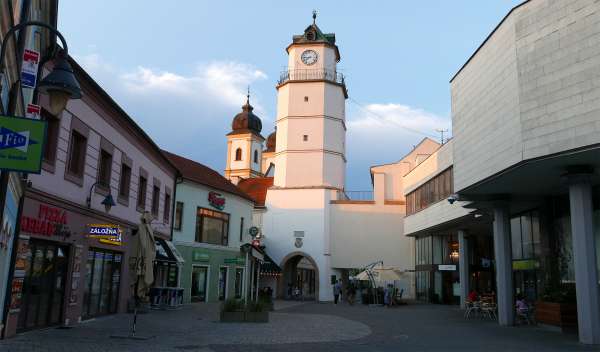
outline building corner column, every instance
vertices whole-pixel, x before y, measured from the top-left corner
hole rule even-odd
[[[566,176],[569,189],[569,197],[575,273],[579,340],[583,344],[600,344],[600,298],[598,282],[598,272],[596,259],[593,223],[592,189],[590,181],[590,174],[575,174]]]
[[[508,206],[504,204],[494,207],[493,235],[495,262],[497,293],[498,317],[498,323],[503,326],[510,326],[514,324],[514,303],[512,263],[510,228],[510,218]]]
[[[469,262],[469,257],[470,257],[468,241],[465,230],[458,230],[459,252],[459,271],[460,293],[460,305],[461,309],[466,309],[466,302],[470,289]]]

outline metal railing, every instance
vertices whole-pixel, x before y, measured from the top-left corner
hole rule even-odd
[[[345,191],[343,192],[338,192],[339,198],[341,198],[337,200],[365,201],[371,201],[374,199],[373,196],[373,191]]]
[[[322,69],[296,69],[292,70],[286,70],[282,72],[278,81],[278,86],[288,81],[315,80],[324,80],[343,85],[345,85],[345,79],[343,74],[339,73],[334,70]]]

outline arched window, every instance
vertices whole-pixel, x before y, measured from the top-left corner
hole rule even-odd
[[[254,150],[254,163],[258,163],[258,151],[256,150]]]
[[[241,148],[237,148],[235,154],[235,160],[238,161],[242,160],[242,152]]]

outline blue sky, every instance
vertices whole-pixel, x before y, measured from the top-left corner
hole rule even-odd
[[[265,137],[273,130],[276,101],[275,83],[287,60],[285,49],[294,34],[300,34],[311,21],[312,9],[318,10],[317,24],[325,32],[334,32],[341,52],[340,70],[346,75],[350,98],[347,102],[347,190],[370,190],[369,166],[397,161],[426,135],[437,135],[435,128],[450,128],[450,98],[448,81],[512,7],[521,0],[438,0],[400,1],[396,0],[364,1],[203,1],[113,0],[93,1],[59,0],[59,28],[66,38],[71,53],[121,106],[136,120],[161,147],[201,162],[221,172],[224,168],[226,151],[225,134],[230,131],[231,120],[243,104],[246,86],[251,85],[252,102],[263,121],[263,133]]]

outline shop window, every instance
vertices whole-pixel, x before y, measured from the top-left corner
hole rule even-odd
[[[163,216],[163,221],[166,225],[167,224],[169,223],[170,213],[171,200],[171,196],[169,192],[165,191],[164,207]]]
[[[235,277],[235,298],[238,299],[242,298],[243,278],[244,269],[242,268],[236,268]]]
[[[112,164],[112,154],[105,150],[101,148],[100,153],[98,167],[98,174],[97,181],[101,183],[97,185],[105,189],[109,189],[110,187],[111,174]]]
[[[241,148],[237,148],[235,152],[235,160],[237,161],[241,161],[242,159],[242,152]]]
[[[69,158],[67,170],[69,174],[78,178],[83,178],[84,171],[86,150],[87,144],[87,139],[82,134],[77,131],[73,130],[71,134],[70,144],[69,151]]]
[[[121,170],[119,188],[119,198],[123,199],[128,200],[130,191],[131,175],[131,167],[124,163],[121,166]]]
[[[227,286],[228,272],[228,268],[226,267],[220,267],[219,271],[218,292],[218,298],[221,302],[227,298]]]
[[[196,234],[195,238],[196,242],[227,246],[228,242],[229,218],[229,214],[205,208],[198,208],[197,213],[196,230]]]
[[[192,270],[192,274],[191,297],[192,302],[205,302],[206,300],[207,285],[208,275],[208,267],[204,266],[193,266]]]
[[[43,158],[44,162],[54,166],[56,158],[56,152],[57,148],[60,129],[60,120],[45,110],[43,108],[41,116],[43,120],[47,121],[47,137],[43,152]]]
[[[453,193],[453,174],[452,176],[453,171],[452,167],[450,167],[426,182],[415,190],[406,195],[406,211],[407,215],[413,214],[433,204],[446,199]]]
[[[146,201],[147,185],[147,178],[143,176],[140,175],[138,185],[137,206],[138,210],[142,211],[145,210]]]
[[[152,200],[151,212],[154,217],[158,217],[159,210],[160,192],[160,187],[156,185],[153,185]]]
[[[180,231],[182,228],[182,220],[183,214],[184,204],[185,203],[177,201],[179,202],[176,202],[175,210],[175,214],[174,225],[173,224],[174,229]]]
[[[85,282],[83,304],[83,318],[90,318],[96,316],[116,313],[118,308],[118,302],[121,273],[121,268],[122,256],[120,253],[98,249],[89,249],[85,270]]]

